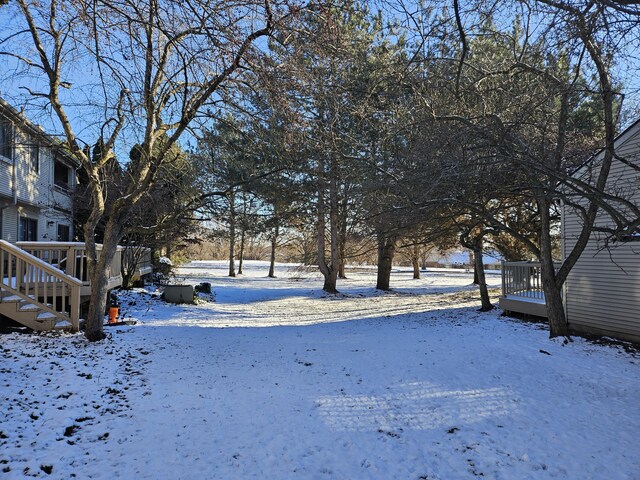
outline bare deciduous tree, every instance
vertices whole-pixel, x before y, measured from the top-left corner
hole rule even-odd
[[[195,1],[125,0],[116,2],[104,0],[60,2],[53,0],[47,3],[18,0],[13,7],[19,19],[2,33],[4,53],[27,70],[29,77],[23,84],[30,96],[51,107],[56,123],[62,128],[64,145],[84,169],[91,193],[91,213],[84,227],[92,292],[85,333],[91,341],[103,338],[103,322],[110,266],[129,216],[155,182],[159,168],[168,161],[166,153],[188,132],[201,110],[209,103],[219,101],[221,89],[229,87],[242,69],[259,53],[253,46],[257,39],[271,35],[276,25],[276,17],[289,16],[298,8],[288,3],[281,5],[270,0]],[[139,156],[127,169],[122,194],[111,202],[107,201],[109,182],[104,170],[116,156],[122,160],[133,144],[139,145]],[[95,229],[104,221],[104,237],[102,249],[98,250],[95,240]],[[87,146],[100,145],[97,154],[90,156]],[[161,138],[167,139],[157,148]]]

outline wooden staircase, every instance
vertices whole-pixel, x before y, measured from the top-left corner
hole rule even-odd
[[[79,331],[80,290],[83,282],[75,277],[70,276],[53,266],[10,243],[0,240],[0,314],[34,330],[43,331],[58,328],[67,328],[75,331]]]

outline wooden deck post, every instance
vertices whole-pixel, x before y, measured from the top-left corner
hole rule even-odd
[[[72,326],[72,330],[75,332],[78,332],[80,328],[79,324],[80,306],[80,285],[72,285],[70,295],[70,318]]]

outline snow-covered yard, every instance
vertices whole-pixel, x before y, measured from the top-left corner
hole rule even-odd
[[[342,296],[324,296],[318,276],[305,270],[279,268],[280,279],[266,279],[266,264],[250,263],[243,277],[229,279],[221,262],[197,262],[179,272],[189,282],[212,281],[217,302],[185,306],[166,305],[155,296],[141,292],[123,295],[123,313],[140,320],[137,326],[108,328],[110,340],[89,345],[81,335],[0,335],[0,477],[164,479],[462,479],[479,477],[501,479],[640,479],[640,358],[618,347],[598,345],[578,339],[568,344],[549,340],[546,329],[499,316],[499,312],[479,313],[470,274],[448,270],[427,272],[422,280],[413,280],[409,272],[393,273],[394,293],[374,292],[374,272],[360,269],[339,285]],[[491,275],[490,280],[497,287],[500,277]]]

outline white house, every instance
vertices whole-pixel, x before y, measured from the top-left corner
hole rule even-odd
[[[77,180],[76,176],[77,162],[66,152],[61,143],[0,98],[0,323],[9,320],[36,330],[63,328],[79,329],[81,305],[88,300],[92,288],[86,271],[87,259],[85,244],[73,241],[73,193]],[[122,285],[121,267],[124,255],[128,255],[126,247],[119,247],[111,264],[110,289]],[[134,278],[151,273],[151,249],[144,249],[136,260]]]
[[[76,163],[59,145],[55,138],[45,133],[42,128],[34,124],[0,97],[0,238],[13,243],[20,241],[69,241],[73,239],[73,205],[71,195],[76,182]]]

